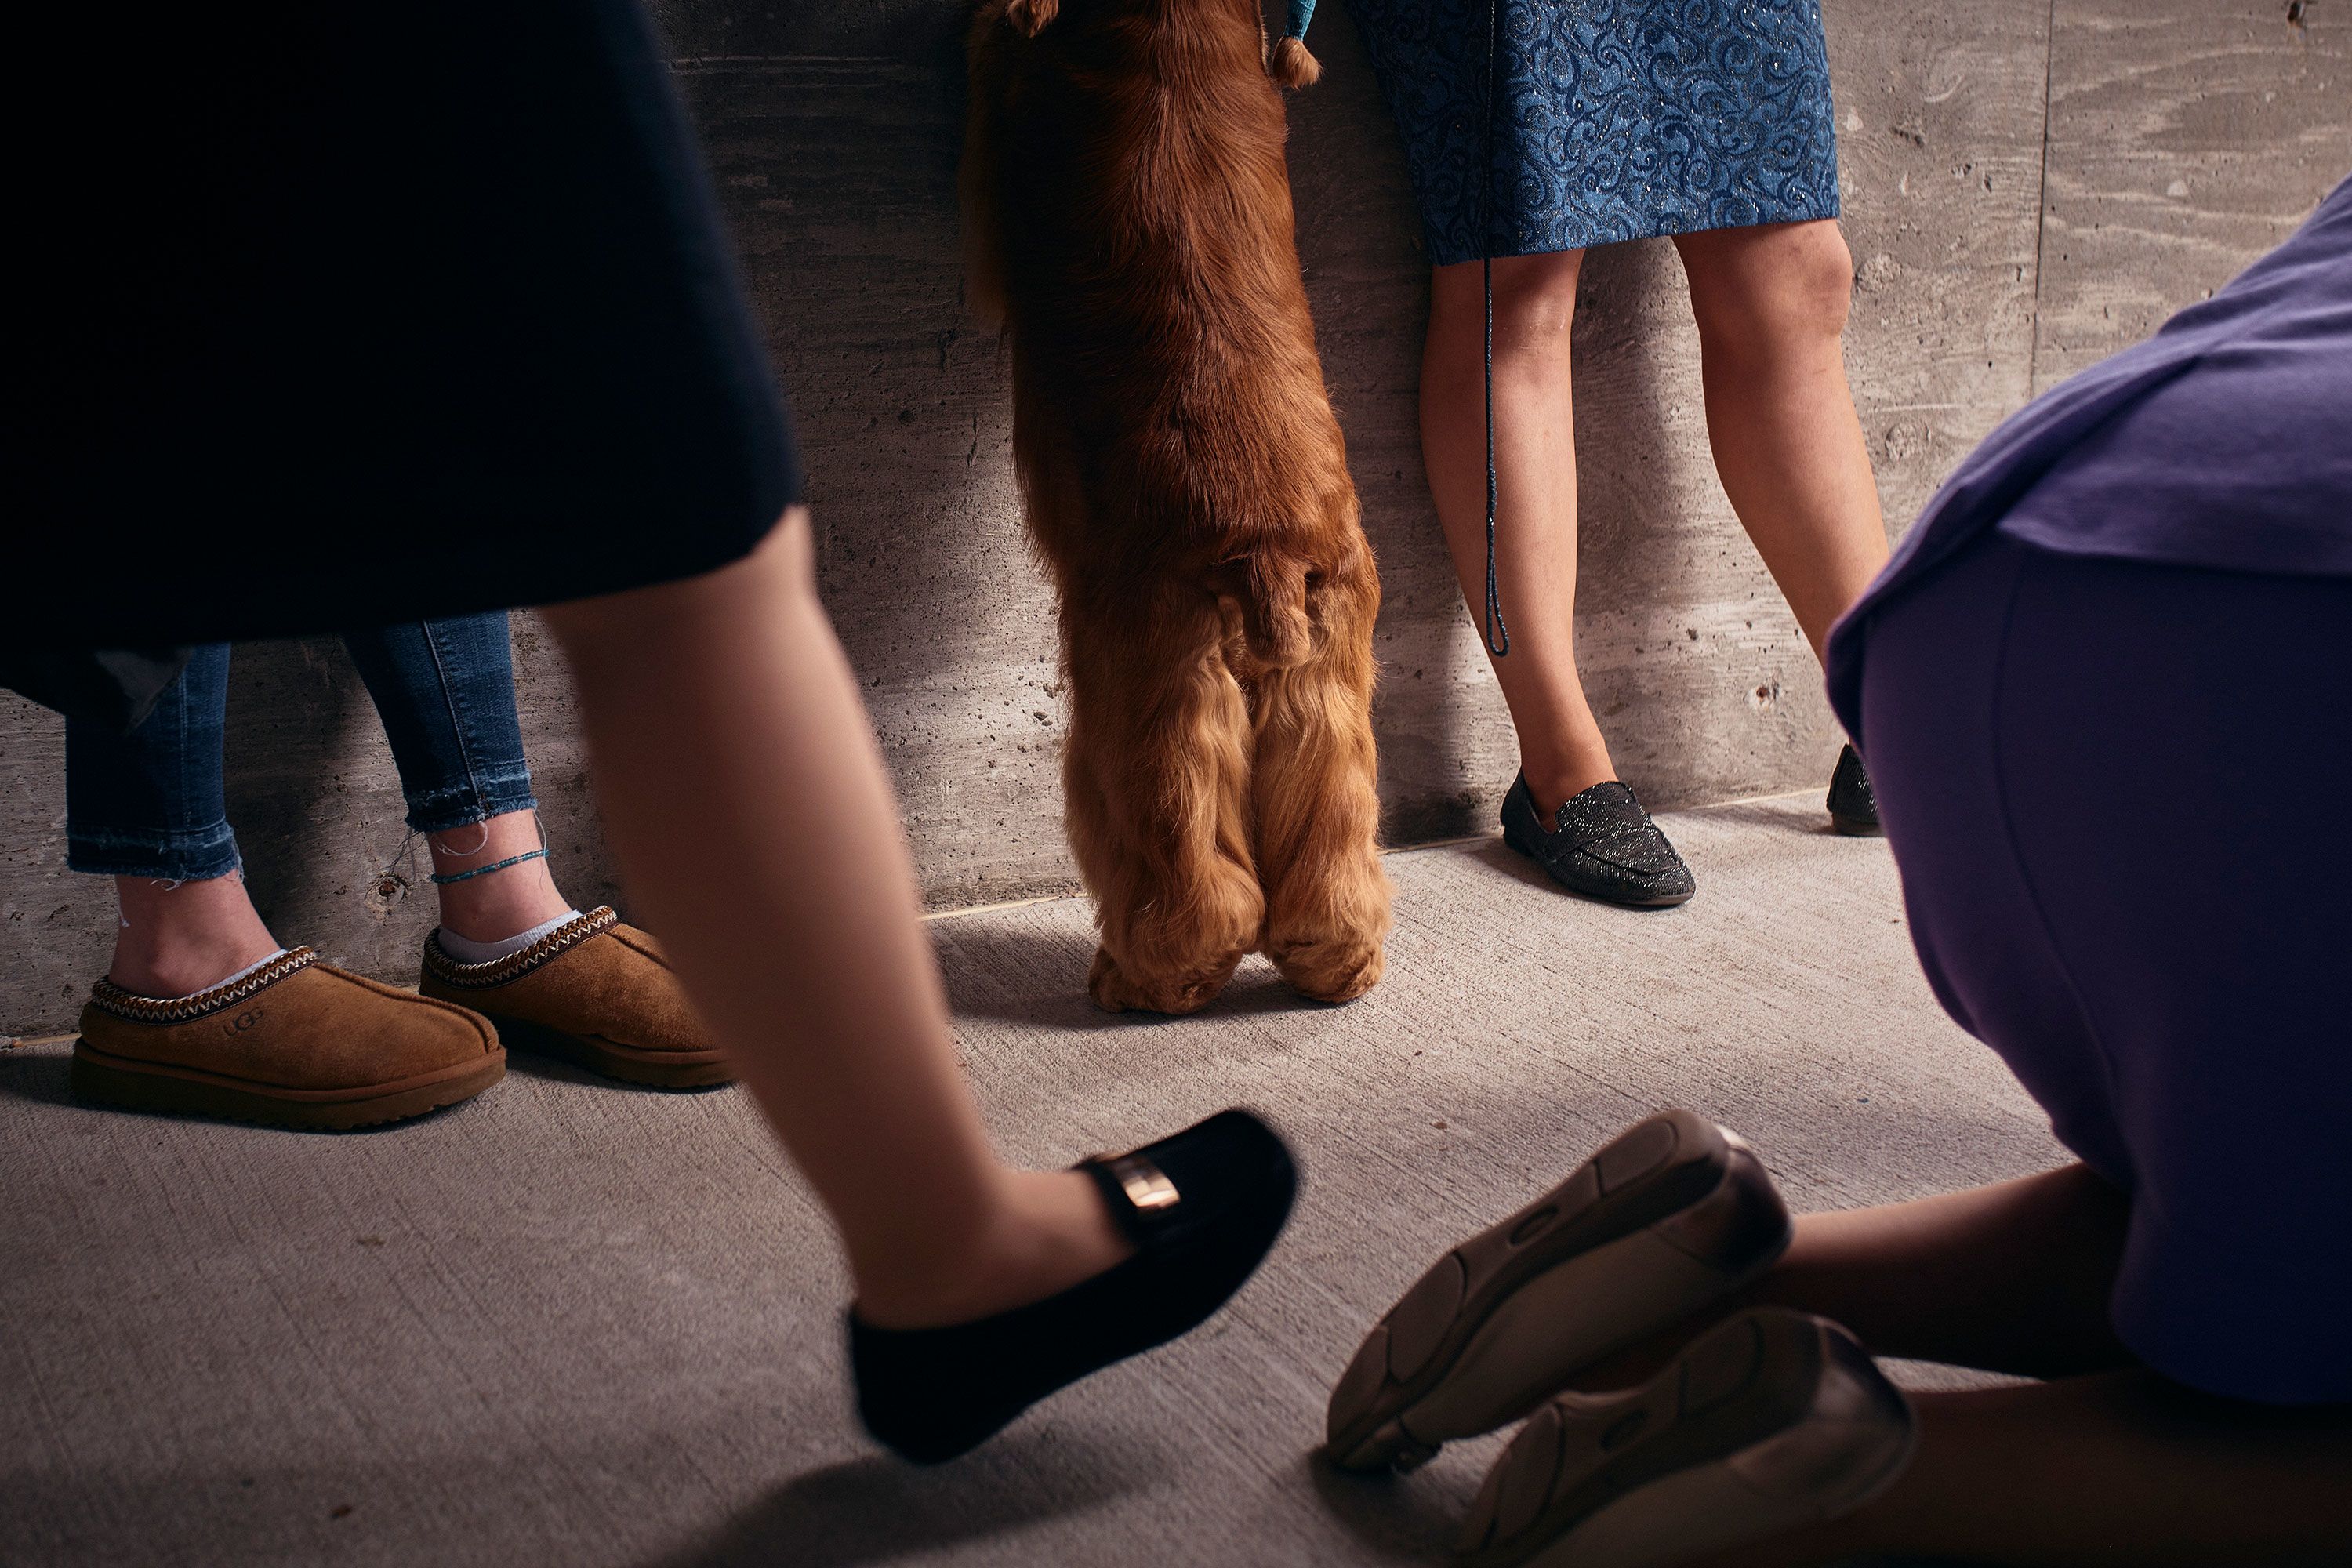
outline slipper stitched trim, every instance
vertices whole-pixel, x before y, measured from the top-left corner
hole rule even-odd
[[[506,984],[583,942],[606,932],[619,923],[617,913],[607,904],[583,914],[520,952],[480,963],[466,963],[450,957],[439,944],[437,928],[425,941],[423,960],[435,979],[457,988],[485,989]]]
[[[91,1004],[106,1014],[133,1024],[165,1026],[189,1022],[235,1005],[316,961],[315,951],[305,944],[290,950],[253,973],[184,997],[156,998],[126,990],[103,977],[92,984]]]

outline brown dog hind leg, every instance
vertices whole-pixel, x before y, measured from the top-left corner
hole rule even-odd
[[[1185,1014],[1212,1001],[1260,936],[1264,906],[1249,849],[1246,816],[1248,716],[1242,692],[1216,651],[1222,630],[1213,600],[1171,592],[1138,614],[1069,618],[1067,630],[1074,713],[1064,756],[1068,832],[1084,879],[1097,899],[1101,943],[1089,977],[1089,992],[1105,1009]]]
[[[1391,925],[1391,887],[1377,853],[1376,756],[1369,710],[1374,673],[1370,642],[1379,591],[1368,551],[1310,589],[1310,615],[1323,633],[1312,656],[1292,668],[1265,670],[1255,679],[1252,772],[1258,865],[1267,909],[1265,951],[1291,987],[1310,998],[1334,1003],[1352,1000],[1376,984],[1383,970],[1382,943]]]

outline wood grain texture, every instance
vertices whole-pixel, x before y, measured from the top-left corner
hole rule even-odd
[[[2311,3],[2290,23],[2288,0],[2150,0],[2126,7],[2096,0],[2057,0],[2053,44],[2047,193],[2042,234],[2042,276],[2033,369],[2037,392],[2150,334],[2177,309],[2210,295],[2252,260],[2282,241],[2352,168],[2352,5]]]
[[[941,1],[662,0],[657,5],[809,455],[826,595],[875,715],[929,902],[940,909],[1070,889],[1055,754],[1063,721],[1048,595],[1023,545],[1010,468],[1006,366],[993,336],[964,309],[952,185],[961,114],[961,6]],[[2274,242],[2351,162],[2345,6],[2314,3],[2298,32],[2273,0],[1999,0],[1908,7],[1827,0],[1845,215],[1858,274],[1848,363],[1891,528],[1903,528],[1958,458],[2036,386],[2136,338]],[[1579,633],[1587,681],[1624,773],[1659,807],[1824,784],[1836,739],[1810,652],[1724,500],[1706,451],[1694,333],[1673,248],[1660,241],[1593,256],[1575,338],[1585,540]],[[1322,349],[1385,582],[1377,707],[1386,835],[1404,843],[1484,830],[1517,763],[1514,739],[1440,543],[1421,470],[1414,401],[1426,273],[1400,151],[1344,5],[1326,5],[1315,26],[1325,80],[1290,100],[1300,246]],[[255,650],[239,660],[230,744],[231,804],[265,911],[280,931],[374,974],[409,973],[431,904],[416,886],[377,891],[402,836],[395,775],[357,684],[331,642]],[[111,941],[110,890],[64,872],[60,727],[50,715],[0,699],[0,1033],[66,1028]],[[527,617],[518,622],[521,704],[564,885],[583,903],[611,897],[558,659]]]
[[[904,1564],[1333,1568],[1440,1562],[1497,1442],[1466,1442],[1392,1485],[1341,1480],[1311,1464],[1328,1388],[1368,1323],[1444,1247],[1550,1183],[1631,1120],[1670,1103],[1718,1118],[1751,1138],[1795,1207],[1853,1206],[2020,1174],[2060,1159],[2039,1112],[1993,1057],[1941,1017],[1910,952],[1886,847],[1822,832],[1810,795],[1669,818],[1711,895],[1677,911],[1640,915],[1562,897],[1492,843],[1391,856],[1400,897],[1389,979],[1349,1007],[1302,1006],[1255,961],[1207,1014],[1164,1023],[1100,1015],[1083,997],[1089,914],[1078,900],[956,917],[932,927],[971,1079],[1007,1155],[1040,1166],[1138,1142],[1235,1102],[1256,1105],[1293,1140],[1305,1174],[1294,1225],[1260,1276],[1203,1331],[1055,1398],[966,1461],[920,1471],[885,1459],[856,1431],[842,1373],[843,1279],[824,1220],[739,1090],[669,1095],[623,1089],[520,1058],[508,1080],[447,1114],[379,1132],[320,1137],[85,1110],[68,1099],[61,1047],[0,1051],[0,1538],[9,1568],[435,1563],[452,1568]]]

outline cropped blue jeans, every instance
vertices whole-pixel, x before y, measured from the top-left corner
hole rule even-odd
[[[197,881],[226,875],[243,864],[225,807],[223,753],[230,646],[202,647],[146,721],[127,735],[69,720],[67,733],[68,867],[90,874]],[[400,774],[409,826],[435,834],[536,805],[516,712],[508,616],[499,612],[404,624],[346,636],[345,645],[377,709]]]

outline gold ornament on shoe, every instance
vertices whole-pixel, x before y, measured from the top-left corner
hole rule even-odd
[[[1140,1215],[1155,1216],[1173,1208],[1181,1199],[1176,1185],[1152,1163],[1137,1155],[1128,1154],[1113,1157],[1097,1157],[1104,1168],[1118,1181],[1128,1201]]]
[[[448,955],[440,945],[438,930],[427,937],[424,951],[425,963],[435,978],[453,987],[479,989],[499,985],[536,968],[581,943],[602,934],[619,923],[616,912],[611,906],[600,906],[568,921],[528,947],[511,954],[479,963],[465,963]]]

